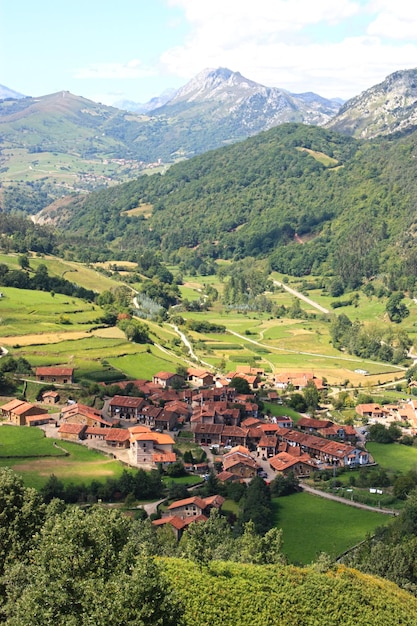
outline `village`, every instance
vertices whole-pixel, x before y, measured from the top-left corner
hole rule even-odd
[[[263,397],[272,402],[281,403],[279,392],[288,385],[301,390],[311,380],[321,389],[323,382],[308,373],[276,377],[275,389],[263,389],[262,372],[242,366],[238,370],[218,379],[205,369],[189,367],[185,376],[169,372],[158,372],[151,381],[144,380],[124,381],[118,384],[122,393],[129,384],[139,395],[116,395],[108,398],[101,410],[70,400],[64,404],[60,402],[60,387],[70,388],[74,380],[74,369],[66,367],[38,367],[35,372],[37,382],[57,388],[44,390],[40,403],[36,404],[15,398],[0,406],[1,416],[6,423],[43,429],[48,437],[75,442],[100,450],[132,468],[163,469],[179,461],[176,450],[180,434],[187,432],[193,443],[204,450],[206,461],[199,463],[183,463],[186,472],[200,476],[203,482],[215,468],[217,480],[222,482],[249,481],[257,475],[270,482],[279,474],[287,476],[291,473],[299,479],[307,479],[319,470],[342,468],[358,468],[374,464],[357,429],[351,425],[335,423],[329,419],[301,416],[296,423],[288,416],[272,416],[259,410],[258,398]],[[157,525],[169,523],[178,537],[189,522],[207,519],[211,507],[221,508],[222,496],[206,500],[197,495],[171,504]],[[400,406],[358,405],[356,412],[366,422],[401,420],[411,423],[416,419],[417,401]],[[231,382],[235,377],[247,381],[250,393],[240,394]]]

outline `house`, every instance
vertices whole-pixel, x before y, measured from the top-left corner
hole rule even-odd
[[[248,431],[237,426],[231,426],[225,425],[221,434],[221,443],[226,446],[232,446],[241,445],[246,446],[247,440]]]
[[[333,422],[329,420],[323,420],[305,417],[303,417],[298,420],[297,425],[297,429],[310,434],[317,433],[319,430],[329,428],[327,427],[333,426]]]
[[[23,426],[27,424],[27,419],[31,416],[38,416],[40,415],[45,416],[45,410],[30,403],[23,401],[19,401],[19,404],[10,409],[8,419],[13,423],[19,426]]]
[[[45,391],[42,395],[42,402],[46,404],[55,404],[59,401],[60,397],[58,392],[51,390],[49,391]]]
[[[152,525],[157,528],[164,526],[168,526],[172,529],[178,542],[181,538],[184,530],[188,527],[190,523],[203,522],[207,521],[207,517],[203,515],[198,515],[194,517],[190,517],[182,519],[175,515],[170,515],[152,521]]]
[[[277,374],[274,379],[275,385],[278,389],[286,389],[290,385],[296,390],[302,390],[307,387],[308,383],[312,381],[318,390],[323,390],[325,386],[322,379],[316,378],[313,372],[295,372],[290,374],[285,373]]]
[[[372,419],[379,419],[385,417],[385,413],[379,404],[371,403],[367,403],[365,404],[358,404],[356,407],[356,413],[365,418]]]
[[[275,471],[284,475],[287,475],[291,472],[298,476],[306,477],[316,470],[317,470],[317,466],[308,454],[303,454],[299,456],[295,456],[287,452],[279,452],[278,454],[272,457],[269,461],[270,467]]]
[[[84,439],[84,435],[87,428],[86,424],[72,423],[64,423],[59,427],[58,431],[60,438],[68,440],[76,441]]]
[[[256,390],[259,386],[261,381],[260,377],[256,374],[249,374],[242,372],[238,372],[234,371],[236,372],[231,372],[226,375],[226,380],[230,382],[235,378],[239,378],[245,380],[248,384],[251,389]]]
[[[13,399],[8,402],[0,407],[1,413],[3,418],[10,420],[11,418],[11,414],[14,409],[20,405],[24,403],[24,401],[22,400],[17,399]]]
[[[167,465],[176,461],[176,455],[174,452],[174,441],[170,435],[162,433],[158,433],[153,431],[140,431],[133,429],[129,429],[130,435],[130,446],[129,457],[131,462],[136,465],[145,464],[149,464],[156,467],[160,464]]]
[[[112,423],[104,419],[100,411],[91,407],[79,403],[75,403],[67,406],[61,409],[60,417],[62,422],[67,423],[80,424],[84,424],[88,426],[99,426],[104,428],[108,428],[112,426]]]
[[[161,371],[153,376],[153,383],[158,385],[163,388],[175,386],[180,386],[184,383],[184,379],[181,375],[171,372]]]
[[[114,448],[128,448],[130,445],[130,438],[131,434],[127,429],[121,428],[111,428],[109,429],[100,429],[107,431],[105,438],[105,442],[110,446]]]
[[[252,478],[257,475],[257,473],[260,467],[252,457],[249,450],[243,446],[236,446],[223,456],[223,470],[232,474],[240,478]]]
[[[237,374],[242,374],[242,373],[250,375],[254,375],[260,377],[264,377],[265,373],[264,369],[259,367],[244,365],[237,365],[236,370]]]
[[[174,412],[177,414],[179,423],[183,424],[189,421],[191,413],[191,408],[187,403],[180,400],[173,400],[175,401],[167,402],[164,406],[164,410]]]
[[[199,368],[195,368],[189,367],[187,370],[187,381],[196,386],[200,387],[209,386],[214,383],[214,379],[212,374],[206,370]]]
[[[142,424],[146,425],[150,428],[155,428],[155,421],[162,412],[162,408],[150,404],[146,404],[142,406],[138,413],[138,421]]]
[[[369,463],[369,457],[368,453],[357,448],[353,445],[327,439],[313,435],[305,434],[295,430],[281,429],[277,433],[279,440],[291,446],[299,447],[302,453],[306,453],[326,466],[361,466]]]
[[[264,435],[259,441],[257,448],[257,455],[265,459],[272,457],[277,453],[278,444],[278,440],[277,436],[268,436]]]
[[[109,401],[109,410],[112,418],[131,419],[137,420],[139,417],[140,409],[147,404],[143,398],[139,397],[135,397],[116,395]]]
[[[178,414],[174,411],[170,411],[163,409],[154,420],[154,425],[156,430],[173,430],[177,428],[178,422]]]
[[[202,498],[198,496],[194,496],[178,501],[173,502],[168,508],[169,514],[184,519],[191,517],[197,517],[203,515],[208,516],[212,507],[220,510],[225,499],[219,495],[215,495],[207,498]]]
[[[36,378],[39,381],[54,383],[69,384],[74,382],[74,369],[69,367],[58,367],[53,366],[49,367],[40,367],[36,368],[35,372]]]
[[[26,426],[31,427],[36,427],[49,424],[56,424],[55,420],[48,413],[45,413],[26,417]]]
[[[194,441],[199,445],[211,445],[216,444],[220,445],[221,441],[221,437],[223,430],[224,426],[221,424],[206,424],[199,422],[192,424],[192,429],[194,436]]]
[[[85,431],[84,433],[85,437],[84,438],[88,440],[98,441],[102,441],[104,442],[108,431],[112,429],[108,428],[104,428],[92,426],[88,426]]]

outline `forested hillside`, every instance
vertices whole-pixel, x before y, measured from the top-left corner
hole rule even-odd
[[[83,510],[55,499],[47,505],[33,489],[25,488],[21,480],[10,469],[0,471],[0,518],[3,522],[0,529],[1,544],[0,557],[0,599],[1,621],[9,626],[98,625],[142,624],[146,626],[205,626],[209,624],[252,626],[269,624],[340,625],[396,626],[417,624],[417,599],[392,583],[340,566],[333,566],[322,557],[316,564],[303,569],[284,565],[255,565],[253,548],[257,539],[251,534],[241,555],[247,559],[239,563],[212,561],[203,564],[192,558],[169,558],[170,551],[176,544],[173,533],[157,533],[148,521],[134,520],[118,511],[95,506]],[[205,536],[205,522],[191,525],[201,538],[205,549],[210,538]],[[185,542],[184,557],[199,548],[192,536]]]
[[[65,212],[65,217],[55,216],[55,223],[73,234],[88,237],[92,243],[101,240],[126,253],[146,247],[161,251],[166,260],[180,261],[187,249],[197,249],[201,257],[239,259],[249,256],[270,258],[270,268],[296,275],[307,275],[313,270],[338,274],[346,286],[355,287],[364,279],[382,270],[416,277],[417,265],[412,248],[415,228],[416,166],[415,160],[417,132],[363,142],[324,129],[295,124],[286,124],[230,147],[210,152],[172,167],[166,174],[139,178],[133,182],[76,199]],[[138,210],[134,216],[131,209],[146,207],[148,212]]]

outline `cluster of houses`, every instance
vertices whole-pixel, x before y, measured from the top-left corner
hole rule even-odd
[[[184,530],[188,527],[190,523],[204,521],[208,519],[210,512],[213,508],[220,510],[225,498],[219,495],[215,495],[210,497],[204,498],[197,496],[190,497],[185,499],[173,502],[163,514],[161,518],[153,521],[152,524],[157,528],[167,525],[172,529],[177,539],[180,539]]]
[[[221,452],[222,470],[219,477],[224,480],[249,479],[261,471],[264,466],[260,461],[266,461],[274,472],[287,473],[291,471],[300,476],[308,476],[311,472],[324,467],[365,465],[370,461],[367,452],[356,447],[356,433],[354,427],[337,425],[330,421],[307,418],[300,419],[295,428],[291,417],[262,417],[253,390],[259,387],[262,371],[246,367],[226,376],[227,380],[215,381],[211,373],[199,368],[189,368],[187,372],[187,388],[178,388],[185,378],[170,372],[158,372],[151,381],[138,380],[119,383],[121,388],[129,385],[137,390],[138,396],[116,395],[110,399],[106,413],[79,403],[72,402],[60,409],[58,416],[54,418],[41,407],[21,400],[12,400],[0,408],[3,418],[17,425],[40,426],[55,422],[57,435],[62,439],[95,443],[103,449],[126,451],[125,458],[131,465],[152,467],[165,466],[176,461],[173,433],[184,426],[191,431],[195,443]],[[66,384],[73,380],[74,372],[70,367],[43,367],[36,370],[36,377],[40,382]],[[240,395],[229,383],[236,375],[246,379],[252,392]],[[58,391],[45,391],[41,400],[46,404],[55,404],[60,400]],[[319,387],[322,382],[306,373],[290,380],[293,386],[313,380]],[[186,468],[203,472],[208,470],[204,463],[201,467]]]
[[[417,399],[408,399],[398,403],[381,405],[376,403],[359,404],[356,408],[356,413],[371,424],[377,423],[381,423],[385,424],[394,422],[407,425],[411,434],[417,434]]]

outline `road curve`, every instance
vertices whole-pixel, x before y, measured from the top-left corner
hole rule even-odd
[[[351,506],[362,509],[380,513],[393,516],[398,516],[399,512],[395,510],[376,507],[374,507],[341,497],[330,493],[324,492],[320,490],[312,488],[304,483],[299,483],[302,490],[308,493],[344,504],[348,506]]]

